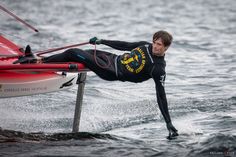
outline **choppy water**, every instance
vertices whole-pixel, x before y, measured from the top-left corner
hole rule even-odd
[[[179,131],[180,136],[173,141],[166,140],[167,132],[164,121],[156,104],[154,84],[152,80],[138,84],[118,82],[109,82],[101,80],[93,73],[89,73],[85,90],[83,111],[82,109],[81,129],[82,133],[76,134],[70,134],[72,125],[77,87],[75,86],[69,90],[46,94],[18,98],[0,99],[0,126],[4,129],[13,130],[21,132],[5,132],[0,129],[2,141],[0,145],[0,156],[146,156],[236,156],[236,57],[235,53],[236,47],[236,2],[232,0],[206,0],[190,1],[178,0],[174,1],[166,0],[155,1],[151,0],[135,0],[131,1],[123,0],[110,1],[106,0],[79,1],[73,0],[68,1],[64,0],[57,1],[39,0],[1,0],[1,3],[38,28],[41,33],[35,34],[15,21],[4,13],[0,12],[0,24],[1,32],[23,46],[29,43],[34,50],[41,50],[53,47],[83,42],[94,36],[101,38],[134,41],[144,40],[151,41],[152,34],[162,28],[173,33],[174,41],[166,56],[167,68],[166,91],[173,123]],[[98,48],[120,53],[104,46],[100,46]],[[8,133],[12,138],[3,139],[8,135],[3,133]],[[38,132],[34,137],[30,132]]]

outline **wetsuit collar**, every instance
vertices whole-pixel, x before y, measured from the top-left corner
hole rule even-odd
[[[165,55],[163,56],[159,56],[153,55],[152,49],[152,45],[150,45],[149,48],[149,52],[152,52],[150,53],[153,58],[155,58],[164,59]]]

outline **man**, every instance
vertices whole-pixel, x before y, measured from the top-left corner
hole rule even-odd
[[[97,44],[103,44],[118,50],[124,51],[128,51],[131,53],[125,53],[122,55],[118,55],[103,51],[97,50],[92,50],[70,49],[62,53],[43,58],[41,62],[47,63],[56,62],[78,62],[82,63],[91,70],[95,72],[97,75],[103,79],[111,81],[115,80],[135,82],[136,83],[145,81],[153,77],[155,83],[156,89],[156,95],[159,108],[165,120],[169,134],[168,138],[170,139],[178,135],[177,130],[173,125],[169,114],[167,101],[164,87],[164,83],[166,75],[165,69],[166,63],[164,59],[165,54],[172,42],[172,35],[165,31],[157,31],[153,36],[153,43],[143,41],[139,42],[132,42],[134,43],[120,41],[104,40],[100,40],[95,37],[90,39],[89,43],[94,45]],[[19,62],[25,62],[24,60]]]

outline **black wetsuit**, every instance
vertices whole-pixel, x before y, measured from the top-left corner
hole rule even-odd
[[[164,83],[166,74],[165,69],[166,63],[164,57],[157,57],[152,54],[152,44],[144,41],[138,42],[132,42],[134,43],[120,41],[102,40],[100,43],[106,45],[118,50],[125,51],[129,51],[129,53],[125,53],[122,55],[118,55],[103,51],[96,50],[96,62],[94,55],[95,50],[69,49],[63,53],[54,55],[43,59],[44,62],[78,62],[82,63],[87,67],[94,72],[103,79],[112,81],[113,80],[127,81],[134,82],[141,82],[153,78],[155,82],[156,87],[156,91],[157,101],[162,114],[164,118],[167,123],[171,121],[169,114],[167,101],[164,87]]]

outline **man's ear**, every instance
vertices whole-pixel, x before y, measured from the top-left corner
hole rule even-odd
[[[165,46],[165,52],[169,47],[168,45],[166,48]]]

